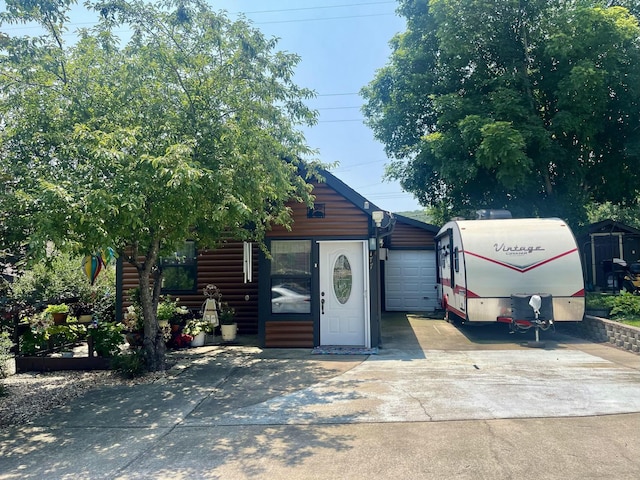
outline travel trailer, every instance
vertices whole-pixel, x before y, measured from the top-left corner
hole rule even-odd
[[[559,219],[515,219],[507,218],[491,219],[449,221],[436,236],[438,299],[449,320],[472,323],[509,322],[514,330],[529,328],[533,325],[547,328],[554,322],[583,320],[585,305],[585,290],[580,256],[574,236],[567,223]]]

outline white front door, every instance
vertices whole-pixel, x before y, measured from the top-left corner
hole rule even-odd
[[[366,244],[364,241],[333,241],[320,243],[320,345],[342,345],[370,347],[369,290],[369,281]]]

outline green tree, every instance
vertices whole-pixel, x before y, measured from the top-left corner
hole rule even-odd
[[[640,156],[640,30],[637,19],[625,6],[610,6],[604,1],[490,0],[402,0],[398,12],[407,19],[407,30],[391,39],[392,54],[388,63],[362,91],[366,102],[363,109],[369,125],[393,160],[386,170],[389,177],[398,180],[424,204],[451,215],[463,215],[478,208],[507,208],[517,215],[561,216],[576,224],[585,221],[585,205],[591,202],[635,202],[640,185],[637,166]],[[637,14],[636,2],[619,1],[634,7]]]
[[[297,160],[311,154],[297,126],[315,122],[316,115],[303,104],[313,93],[292,83],[292,74],[299,57],[276,50],[277,40],[266,38],[243,20],[231,21],[199,0],[161,1],[151,4],[140,1],[109,0],[86,3],[99,19],[95,27],[80,29],[73,43],[65,44],[69,8],[75,0],[9,0],[0,22],[37,22],[46,32],[37,38],[2,36],[0,56],[0,175],[11,181],[1,206],[20,213],[22,231],[31,251],[43,252],[49,242],[82,253],[94,253],[109,245],[137,269],[144,317],[146,363],[151,370],[164,369],[164,345],[155,314],[160,292],[162,271],[159,258],[186,239],[196,240],[201,247],[214,247],[221,238],[229,236],[260,241],[271,224],[289,224],[291,215],[284,204],[289,200],[312,202],[307,176],[314,168]]]

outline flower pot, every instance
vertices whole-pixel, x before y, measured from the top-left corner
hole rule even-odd
[[[194,336],[192,341],[191,342],[191,346],[194,347],[199,347],[204,345],[205,341],[205,332],[203,331],[201,332],[200,332]]]
[[[62,325],[66,323],[66,318],[67,320],[68,313],[53,313],[52,316],[55,325]]]
[[[125,338],[128,344],[132,347],[139,347],[143,345],[144,339],[144,335],[141,333],[132,332],[127,334],[126,333]]]
[[[78,318],[78,322],[84,324],[91,323],[92,319],[92,315],[90,314],[83,314],[85,315],[80,315]]]
[[[238,324],[234,323],[232,324],[225,324],[221,325],[221,333],[223,341],[234,341],[237,335],[237,325]]]

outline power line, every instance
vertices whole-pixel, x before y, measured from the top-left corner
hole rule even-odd
[[[258,22],[252,22],[258,25],[285,23],[308,22],[313,21],[336,20],[346,19],[361,18],[371,17],[388,16],[395,16],[395,13],[379,13],[377,14],[372,14],[354,15],[334,17],[309,18],[305,19],[285,20],[264,21]]]
[[[364,122],[364,120],[362,119],[346,119],[342,120],[319,120],[318,123],[333,123],[352,122]]]
[[[274,13],[294,11],[313,10],[324,9],[341,8],[357,6],[365,6],[387,4],[395,4],[395,1],[384,1],[380,2],[370,2],[364,3],[346,4],[327,6],[305,7],[287,9],[269,10],[258,11],[240,12],[234,12],[237,13],[253,14],[268,13]]]
[[[354,93],[332,93],[322,94],[318,94],[317,97],[332,96],[344,96],[355,95],[359,95],[358,91]]]
[[[342,107],[326,107],[316,108],[316,110],[335,110],[354,109],[359,109],[362,107],[358,106],[344,106]]]

